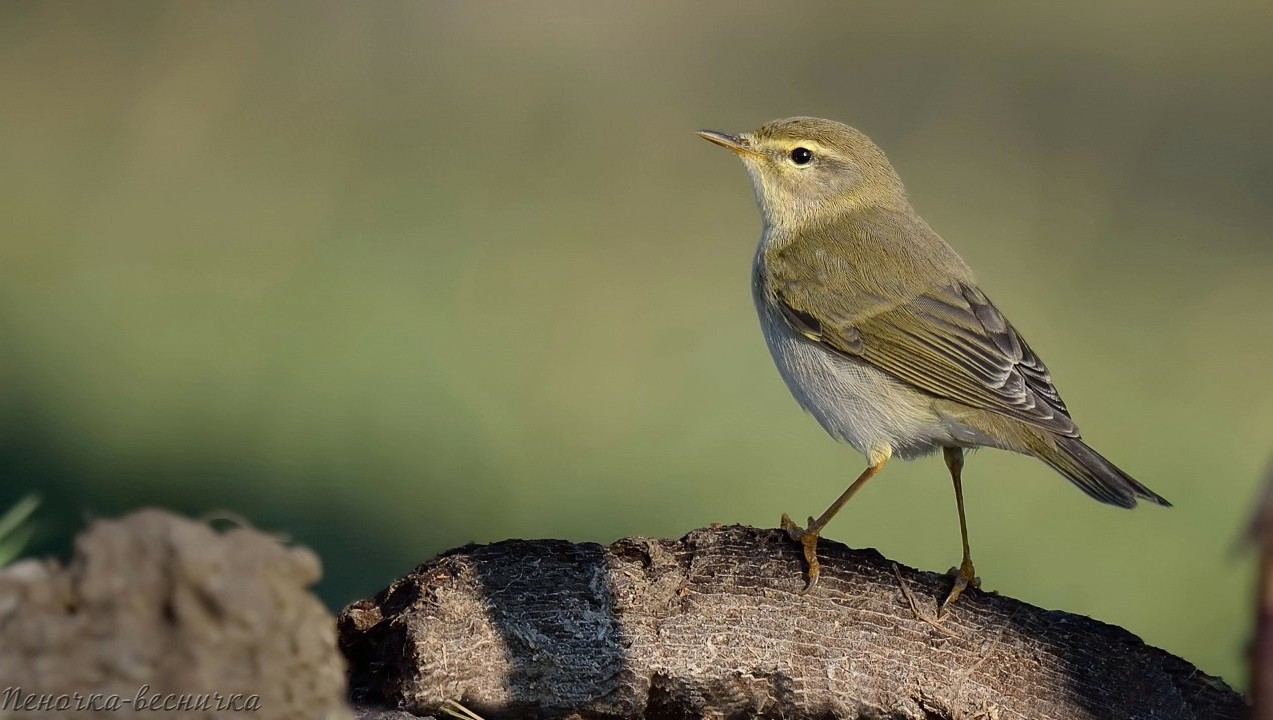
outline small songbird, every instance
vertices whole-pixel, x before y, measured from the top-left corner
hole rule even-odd
[[[941,449],[954,485],[962,542],[962,561],[943,608],[978,581],[970,555],[961,481],[964,450],[988,446],[1038,457],[1097,501],[1131,509],[1140,498],[1169,507],[1170,503],[1102,457],[1083,441],[1043,362],[977,285],[966,262],[912,209],[903,184],[882,151],[861,132],[835,121],[800,117],[773,121],[753,132],[736,135],[704,130],[700,136],[739,155],[750,175],[764,224],[753,266],[752,287],[763,333],[776,365],[794,397],[833,436],[865,454],[869,466],[820,517],[801,529],[784,513],[781,525],[792,539],[802,543],[808,568],[806,592],[815,586],[820,572],[815,550],[819,534],[845,503],[894,456],[908,460]]]

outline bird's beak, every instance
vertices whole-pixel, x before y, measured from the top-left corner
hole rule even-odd
[[[750,148],[748,140],[745,138],[715,131],[705,130],[697,132],[699,136],[708,141],[726,148],[737,154],[744,156],[754,156],[758,154]]]

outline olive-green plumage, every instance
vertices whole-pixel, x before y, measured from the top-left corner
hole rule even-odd
[[[959,476],[963,448],[994,447],[1038,457],[1097,500],[1131,508],[1139,497],[1167,506],[1167,502],[1085,445],[1043,362],[980,289],[964,260],[912,209],[902,183],[882,151],[863,134],[841,123],[812,118],[778,120],[741,136],[706,131],[700,135],[739,154],[751,177],[763,220],[763,233],[754,261],[753,290],[765,337],[779,370],[796,398],[831,434],[866,454],[873,474],[893,455],[908,458],[944,448],[963,511]],[[839,504],[806,532],[815,535]]]

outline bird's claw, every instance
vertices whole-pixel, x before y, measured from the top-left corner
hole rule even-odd
[[[816,551],[820,528],[816,528],[814,518],[809,517],[807,528],[802,528],[795,524],[788,515],[784,513],[781,518],[781,526],[791,540],[801,543],[807,567],[806,576],[806,585],[799,594],[804,595],[809,593],[816,587],[820,573],[820,564],[816,556]]]
[[[970,587],[976,589],[980,588],[981,580],[976,574],[971,559],[965,558],[960,567],[956,568],[952,567],[946,574],[954,578],[953,585],[948,595],[938,609],[938,617],[942,616],[950,606],[954,604],[965,590]]]

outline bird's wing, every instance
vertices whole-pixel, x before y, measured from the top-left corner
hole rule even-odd
[[[856,357],[929,394],[1010,417],[1067,437],[1079,437],[1078,430],[1053,384],[1048,369],[982,291],[968,284],[956,283],[865,316],[800,306],[778,292],[777,298],[789,323],[800,333],[841,353]]]

